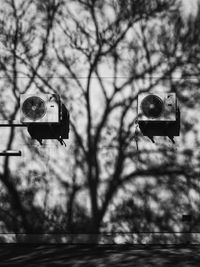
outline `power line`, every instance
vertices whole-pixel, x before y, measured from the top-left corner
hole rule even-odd
[[[194,76],[172,77],[151,76],[153,77],[142,77],[124,76],[106,76],[94,77],[90,77],[90,79],[126,79],[133,79],[137,80],[144,79],[142,80],[155,79],[168,80],[168,79],[172,80],[176,80],[187,79],[191,80],[199,78],[199,75]],[[53,79],[55,78],[60,79],[64,78],[69,79],[88,79],[88,77],[86,76],[82,76],[76,77],[61,75],[63,76],[39,76],[42,78]],[[32,77],[26,76],[12,76],[13,78],[24,79],[29,79]],[[1,79],[5,79],[9,77],[6,76],[0,76]]]

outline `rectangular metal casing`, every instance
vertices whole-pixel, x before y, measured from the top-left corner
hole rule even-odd
[[[52,94],[47,94],[43,93],[45,94],[21,94],[20,97],[20,122],[24,124],[34,123],[38,124],[53,123],[59,123],[60,121],[61,114],[60,113],[60,106],[59,96]],[[43,114],[36,119],[32,119],[31,116],[27,116],[26,112],[24,112],[23,106],[24,102],[31,98],[32,97],[38,97],[43,103],[44,110]],[[38,111],[36,110],[40,108],[41,107],[36,107],[35,110],[36,111],[32,110],[33,113]]]
[[[153,94],[145,93],[140,93],[142,94],[138,95],[138,106],[137,111],[138,117],[138,121],[145,122],[153,121],[157,122],[162,121],[176,121],[177,107],[176,94],[174,93],[157,93]],[[163,108],[161,113],[159,117],[153,118],[155,117],[149,117],[145,115],[141,105],[143,100],[149,95],[153,95],[159,97],[160,100],[162,100]]]

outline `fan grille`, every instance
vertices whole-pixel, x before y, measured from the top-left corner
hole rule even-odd
[[[41,97],[36,96],[32,96],[28,98],[24,101],[24,102],[22,106],[22,112],[23,112],[25,116],[34,121],[41,119],[46,113],[46,108],[45,101],[40,98]]]
[[[146,117],[152,118],[156,118],[160,117],[163,111],[163,102],[161,98],[155,95],[148,95],[150,96],[146,96],[141,103],[141,109]]]

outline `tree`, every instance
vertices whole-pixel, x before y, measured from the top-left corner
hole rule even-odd
[[[182,22],[177,1],[128,1],[124,1],[72,0],[66,4],[64,1],[29,1],[20,1],[17,7],[15,1],[5,1],[6,8],[2,11],[11,25],[7,30],[4,26],[5,49],[10,57],[10,62],[5,56],[1,60],[1,71],[4,78],[1,90],[3,96],[5,85],[9,88],[17,107],[6,115],[6,101],[4,101],[2,113],[6,118],[14,119],[19,111],[19,93],[35,91],[59,93],[70,111],[71,119],[70,151],[63,150],[63,154],[55,156],[55,160],[48,165],[55,184],[59,180],[60,188],[64,188],[66,197],[66,209],[61,208],[61,203],[50,211],[54,219],[47,217],[47,207],[35,207],[33,201],[39,189],[35,190],[33,186],[21,191],[16,189],[24,178],[10,173],[11,165],[9,158],[5,158],[4,167],[1,180],[10,197],[17,206],[11,206],[19,218],[19,227],[13,230],[13,223],[7,219],[6,224],[15,232],[19,231],[29,233],[42,232],[57,233],[66,232],[76,234],[88,233],[89,242],[98,242],[99,235],[103,230],[110,231],[134,232],[147,231],[169,231],[182,230],[181,212],[174,213],[172,207],[187,212],[188,206],[192,207],[195,202],[188,203],[188,190],[199,191],[199,187],[196,183],[199,159],[195,149],[199,142],[198,133],[191,119],[196,117],[189,110],[194,108],[195,113],[199,106],[192,97],[197,95],[198,79],[196,75],[198,71],[196,60],[198,56],[198,27],[194,27],[192,32]],[[156,90],[176,92],[181,108],[181,118],[182,128],[177,147],[171,146],[167,140],[158,137],[156,147],[138,133],[138,150],[135,142],[136,134],[135,130],[137,117],[136,107],[138,94],[142,92],[152,92]],[[8,150],[14,141],[19,142],[12,128],[7,146]],[[188,135],[193,139],[194,145],[187,145]],[[42,175],[47,192],[49,187],[48,180]],[[21,136],[30,144],[30,140],[21,130]],[[165,197],[161,194],[167,194],[168,205],[161,201]],[[37,215],[38,220],[34,227],[31,222]],[[172,218],[173,225],[170,220],[161,222],[161,218]],[[31,155],[39,153],[30,148]],[[180,195],[186,200],[182,206]],[[27,182],[30,174],[27,169]],[[23,203],[22,195],[26,196]],[[192,87],[189,92],[188,86]]]
[[[18,117],[20,107],[19,102],[19,93],[28,93],[31,89],[36,88],[43,92],[45,91],[45,85],[52,93],[56,88],[52,88],[48,78],[48,72],[52,72],[50,65],[46,73],[46,77],[44,77],[45,64],[49,63],[48,56],[50,50],[51,34],[55,17],[59,9],[60,4],[55,1],[43,1],[42,5],[39,1],[18,1],[10,0],[2,4],[1,9],[2,16],[1,25],[1,45],[2,49],[1,53],[0,68],[2,79],[1,87],[2,101],[2,107],[1,114],[3,119],[14,121]],[[22,232],[29,233],[34,231],[34,227],[29,217],[29,213],[26,208],[22,198],[23,194],[17,187],[16,180],[23,177],[16,177],[10,171],[11,162],[9,157],[5,157],[3,164],[3,168],[1,176],[1,181],[11,200],[5,205],[6,209],[2,211],[2,221],[6,222],[6,227],[11,228],[16,233]],[[14,126],[9,131],[5,149],[9,150],[16,141],[19,142],[16,138]],[[11,219],[5,218],[5,214],[11,207],[15,219],[19,220],[19,227],[13,223],[9,226],[9,222],[5,221]],[[31,205],[28,210],[32,209]],[[32,194],[35,192],[32,189]],[[12,213],[11,218],[14,217]]]
[[[59,23],[63,31],[64,44],[68,43],[74,54],[78,55],[79,62],[84,62],[84,71],[69,56],[65,46],[55,47],[58,59],[66,70],[66,75],[72,76],[82,96],[83,102],[80,108],[82,113],[81,120],[85,122],[84,137],[78,121],[72,125],[76,140],[79,145],[83,174],[88,182],[91,202],[92,226],[89,230],[98,233],[110,205],[120,189],[128,183],[135,187],[134,181],[138,177],[156,177],[159,189],[159,177],[191,177],[191,166],[185,166],[184,161],[178,160],[181,154],[185,160],[185,155],[188,151],[181,150],[176,156],[176,150],[164,144],[153,149],[140,138],[141,149],[137,151],[131,140],[133,139],[136,114],[133,109],[136,108],[136,101],[138,92],[152,92],[159,87],[166,91],[175,91],[182,103],[179,87],[175,85],[177,73],[181,73],[188,62],[185,52],[179,47],[184,43],[173,33],[180,32],[182,26],[177,24],[177,20],[173,21],[173,12],[178,12],[172,3],[158,1],[144,2],[127,2],[126,8],[119,4],[116,9],[115,3],[94,1],[76,1],[77,5],[70,6],[67,10],[63,10],[62,19]],[[106,155],[110,152],[112,156],[106,159],[101,155],[104,148]],[[104,105],[95,109],[101,96]],[[189,123],[183,120],[183,125]],[[95,100],[94,93],[98,95]],[[195,171],[192,176],[196,177]],[[156,157],[160,157],[159,162]],[[69,64],[72,60],[73,64]]]

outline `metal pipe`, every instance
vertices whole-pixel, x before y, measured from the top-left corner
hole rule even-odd
[[[10,121],[0,121],[0,127],[27,127],[27,125],[26,124],[18,123],[20,122]]]
[[[4,151],[0,151],[0,156],[21,156],[22,155],[21,151],[11,150],[2,150]]]

